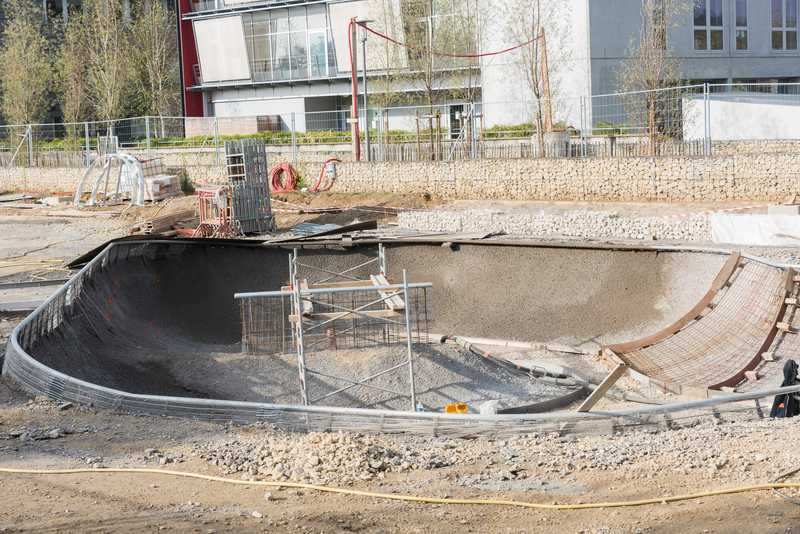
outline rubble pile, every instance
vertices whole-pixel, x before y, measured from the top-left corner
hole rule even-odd
[[[458,460],[446,446],[431,445],[419,447],[410,442],[404,444],[396,443],[390,447],[382,437],[357,434],[333,433],[313,433],[301,435],[278,432],[272,432],[257,440],[237,440],[216,444],[196,445],[195,453],[227,474],[239,473],[257,478],[313,483],[336,483],[341,484],[370,480],[382,477],[384,473],[435,469],[452,465]]]

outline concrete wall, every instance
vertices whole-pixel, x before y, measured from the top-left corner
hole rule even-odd
[[[542,16],[546,32],[552,96],[554,100],[554,121],[561,121],[576,127],[580,127],[580,97],[591,94],[589,52],[589,0],[560,0],[556,2],[542,2]],[[533,121],[533,98],[526,76],[525,58],[521,50],[510,53],[483,58],[481,62],[481,83],[485,127],[529,123]],[[516,45],[529,39],[531,35],[522,31],[523,19],[530,17],[525,11],[528,3],[521,0],[486,0],[483,7],[488,11],[481,32],[483,50],[499,50]]]
[[[335,192],[406,193],[427,193],[447,199],[580,200],[693,202],[746,200],[759,201],[785,201],[800,193],[800,152],[737,154],[708,157],[640,157],[605,159],[527,159],[444,162],[362,163],[346,162],[339,165],[339,178],[335,187]],[[39,191],[72,191],[83,172],[79,169],[58,169],[24,168],[8,170],[0,189]],[[199,153],[174,152],[164,160],[166,165],[185,167],[191,178],[198,183],[218,183],[224,178],[224,169],[213,152]],[[297,167],[301,174],[311,180],[319,174],[321,162],[301,160]],[[289,154],[271,154],[272,161],[289,159]]]
[[[800,98],[796,95],[774,95],[738,93],[727,95],[716,95],[711,98],[709,116],[712,137],[717,140],[780,139],[800,139]],[[682,110],[684,127],[683,135],[685,139],[704,139],[704,102],[702,97],[683,98]]]

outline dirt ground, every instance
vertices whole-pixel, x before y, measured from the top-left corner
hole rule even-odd
[[[0,475],[3,499],[0,509],[0,527],[3,531],[70,532],[111,532],[186,531],[207,533],[234,531],[285,532],[615,532],[800,532],[800,496],[784,497],[768,492],[704,498],[683,503],[584,511],[540,511],[492,506],[410,504],[377,499],[284,489],[268,489],[150,475],[104,474],[98,473],[59,476]],[[159,463],[147,459],[148,449],[157,449],[172,461],[163,468],[218,475],[222,471],[195,455],[198,444],[265,439],[272,431],[263,428],[242,427],[99,412],[73,407],[64,410],[44,400],[30,400],[4,383],[0,385],[0,466],[42,469],[96,466],[160,468]],[[481,459],[469,464],[400,473],[348,486],[356,489],[435,496],[514,499],[542,503],[573,503],[637,499],[736,486],[769,478],[773,472],[769,460],[753,464],[744,481],[721,476],[711,479],[667,467],[659,469],[659,458],[655,458],[651,478],[632,477],[629,470],[582,469],[564,477],[534,462],[522,465],[538,483],[519,486],[462,485],[456,481],[485,469],[488,462]],[[508,442],[447,442],[451,448],[483,447],[501,461]],[[55,439],[39,439],[54,428],[68,433]],[[609,437],[603,442],[609,446],[623,437]],[[565,461],[556,455],[550,465]],[[800,434],[790,428],[790,434],[797,438]]]
[[[206,533],[235,531],[282,532],[762,532],[800,533],[800,493],[766,491],[702,498],[681,503],[582,511],[542,511],[496,506],[411,504],[372,498],[293,490],[230,485],[154,475],[102,474],[102,467],[166,468],[242,479],[251,476],[233,468],[235,459],[213,465],[202,451],[218,450],[228,454],[247,443],[271,443],[277,432],[263,426],[247,427],[99,411],[77,406],[59,406],[43,399],[32,399],[4,381],[0,382],[0,467],[40,469],[94,467],[99,473],[55,476],[0,474],[0,532],[130,532],[181,531]],[[723,422],[693,430],[666,431],[657,436],[590,436],[560,441],[558,437],[536,436],[510,440],[446,440],[438,438],[380,438],[383,446],[400,449],[419,446],[440,448],[450,461],[337,484],[354,489],[455,498],[513,499],[541,503],[581,503],[652,498],[768,482],[792,467],[800,467],[800,421],[744,423]],[[191,204],[191,199],[179,199],[166,206],[136,210],[119,207],[97,210],[117,215],[80,216],[61,208],[17,208],[0,206],[0,281],[65,276],[61,263],[127,230],[135,220]],[[426,207],[437,202],[420,197],[386,197],[325,194],[311,199],[294,194],[282,198],[293,211],[280,213],[279,226],[305,221],[341,223],[388,215],[375,207]],[[337,213],[295,213],[298,204],[314,208],[365,206],[370,210],[347,210]],[[0,352],[11,330],[21,315],[0,315]],[[282,436],[284,440],[300,442],[302,436]]]

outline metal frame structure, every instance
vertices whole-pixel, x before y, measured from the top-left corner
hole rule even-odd
[[[232,208],[229,190],[225,185],[221,187],[201,188],[196,191],[198,202],[199,224],[191,237],[222,238],[230,238],[240,235],[232,220]]]
[[[268,161],[265,142],[257,139],[243,139],[225,142],[225,164],[230,194],[232,219],[238,230],[243,234],[263,234],[275,231],[276,227],[270,201]]]
[[[297,361],[302,402],[306,406],[315,404],[356,387],[364,387],[403,397],[409,397],[412,411],[417,407],[414,370],[413,331],[410,309],[412,305],[410,289],[431,289],[433,284],[427,283],[410,284],[405,269],[402,284],[390,284],[386,278],[386,256],[384,247],[380,243],[376,257],[340,272],[299,262],[298,249],[293,250],[289,257],[290,285],[277,291],[234,294],[234,298],[241,301],[266,298],[291,299],[291,313],[288,319],[291,326]],[[404,362],[376,372],[364,378],[356,379],[324,373],[307,366],[306,356],[310,350],[319,348],[321,341],[308,341],[308,334],[317,335],[321,331],[350,318],[359,318],[403,329],[406,348],[406,358]],[[409,394],[368,383],[380,377],[404,368],[408,371]],[[311,397],[308,390],[308,378],[309,374],[346,383],[347,385],[316,398]],[[372,264],[379,264],[379,274],[370,276],[370,281],[365,281],[349,274]],[[328,277],[311,283],[306,279],[301,279],[298,274],[300,267],[321,272]],[[352,334],[357,337],[359,328],[354,320],[353,325],[338,331],[331,327],[333,337]],[[351,295],[375,292],[375,297],[364,303],[359,302]],[[323,301],[321,297],[335,294],[348,295],[341,302]],[[334,311],[326,313],[315,313],[315,306]],[[347,282],[331,282],[337,278],[344,278]],[[375,310],[381,304],[385,305],[385,310]],[[352,301],[353,305],[344,305],[345,301]]]
[[[299,260],[298,249],[294,248],[292,253],[289,257],[289,279],[292,280],[299,278],[298,273],[300,267],[329,275],[327,278],[308,282],[311,284],[325,284],[330,282],[335,279],[340,278],[350,281],[361,281],[361,279],[350,274],[358,270],[374,264],[378,264],[378,275],[386,277],[388,272],[385,248],[383,244],[379,242],[378,247],[378,254],[376,257],[340,272],[331,271],[321,267],[302,263]]]
[[[91,189],[86,205],[91,206],[111,200],[120,200],[124,197],[130,195],[132,205],[143,206],[145,201],[145,174],[141,162],[134,156],[118,152],[112,152],[104,155],[96,159],[83,175],[76,189],[73,201],[74,207],[81,207],[83,200],[84,188],[91,184]],[[112,168],[116,162],[120,165],[116,178],[112,183]],[[99,168],[99,174],[95,177],[91,176]],[[109,193],[109,186],[113,183],[113,189]],[[102,193],[102,202],[99,197]]]

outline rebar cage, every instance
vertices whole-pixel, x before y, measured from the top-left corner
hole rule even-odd
[[[403,310],[393,310],[388,307],[380,294],[374,288],[362,288],[340,292],[301,296],[306,310],[303,315],[305,351],[328,351],[362,349],[406,342],[406,327]],[[242,349],[244,353],[269,355],[282,354],[295,354],[297,350],[295,325],[298,317],[292,311],[292,295],[291,290],[268,296],[252,296],[239,299],[242,323]],[[428,287],[418,287],[411,285],[408,290],[409,322],[412,344],[428,343],[431,315]],[[401,290],[394,290],[398,297]]]

